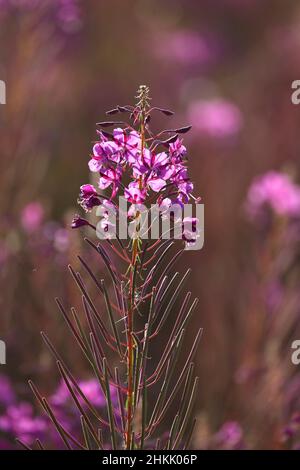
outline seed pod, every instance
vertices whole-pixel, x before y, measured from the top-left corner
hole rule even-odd
[[[155,108],[152,108],[152,110],[156,110],[159,111],[167,116],[171,116],[174,115],[174,112],[170,110],[157,107],[153,107]]]
[[[193,126],[189,125],[187,126],[182,127],[174,130],[176,131],[174,132],[182,134],[186,133],[190,131],[192,127]]]

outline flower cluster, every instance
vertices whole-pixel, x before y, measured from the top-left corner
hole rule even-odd
[[[0,430],[4,435],[12,438],[16,437],[27,443],[33,443],[36,437],[41,438],[47,433],[48,423],[47,419],[34,415],[34,410],[31,404],[26,402],[21,402],[8,406],[4,415],[0,416]]]
[[[72,222],[72,229],[88,225],[96,230],[99,238],[114,238],[116,224],[125,222],[134,225],[134,229],[130,233],[140,239],[148,235],[148,230],[143,221],[153,216],[153,211],[156,211],[155,220],[162,218],[172,220],[173,227],[166,230],[162,236],[180,238],[186,242],[186,246],[195,246],[200,232],[197,227],[199,222],[198,218],[192,218],[190,210],[182,219],[182,211],[191,200],[197,203],[201,200],[193,195],[194,186],[188,175],[187,166],[187,150],[180,135],[190,131],[191,125],[171,130],[164,130],[155,135],[150,129],[149,124],[152,112],[159,111],[168,116],[173,115],[172,111],[155,107],[151,108],[149,104],[148,88],[142,85],[138,91],[141,101],[135,106],[118,106],[106,114],[125,113],[130,113],[130,123],[122,121],[107,121],[99,123],[98,140],[94,143],[91,157],[88,164],[90,171],[98,175],[96,187],[91,184],[85,184],[81,186],[78,201],[85,211],[90,212],[93,208],[101,206],[97,213],[103,217],[100,223],[95,228],[88,220],[76,215]],[[106,132],[108,127],[112,128],[112,132]],[[178,230],[175,237],[175,225]],[[115,199],[119,195],[119,202]]]
[[[36,414],[33,406],[27,401],[23,401],[19,402],[17,397],[13,390],[10,380],[5,376],[0,376],[0,390],[1,394],[0,403],[0,408],[4,409],[0,415],[0,433],[7,439],[13,441],[16,437],[28,445],[32,445],[37,437],[40,439],[48,446],[58,448],[62,447],[60,438],[55,429],[49,422],[49,418],[43,415],[41,416]],[[66,384],[62,381],[49,399],[49,403],[54,411],[61,425],[79,439],[81,433],[80,422],[78,419],[78,410],[74,405]],[[97,380],[93,378],[81,381],[79,381],[78,385],[83,394],[96,409],[104,409],[106,404],[105,398]],[[111,387],[111,394],[113,405],[116,406],[117,397],[115,389]],[[82,406],[84,410],[87,406],[78,394],[77,398]],[[5,449],[9,446],[6,440],[2,442]]]
[[[144,147],[140,133],[134,130],[117,128],[113,130],[112,138],[108,140],[107,134],[100,131],[98,133],[100,138],[93,148],[93,153],[89,163],[90,170],[99,174],[98,186],[101,191],[111,187],[111,199],[113,199],[122,187],[123,194],[130,204],[144,203],[156,196],[156,202],[165,203],[188,203],[193,189],[193,185],[188,176],[185,162],[186,148],[179,137],[169,144],[168,151],[156,153],[154,149]],[[81,186],[80,197],[81,204],[87,211],[100,204],[102,199],[93,185],[86,184]],[[125,178],[125,171],[129,178],[129,184],[125,187],[122,182]]]

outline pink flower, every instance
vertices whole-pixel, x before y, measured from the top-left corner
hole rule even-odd
[[[130,203],[135,204],[139,204],[144,202],[146,198],[146,195],[145,190],[139,189],[139,183],[137,182],[131,182],[128,187],[128,188],[125,189],[125,194],[124,192],[125,197]]]
[[[300,187],[294,183],[292,181],[288,175],[277,171],[270,171],[265,174],[254,179],[254,180],[248,192],[246,204],[246,208],[249,215],[254,217],[260,214],[264,207],[268,206],[276,213],[281,216],[300,217]]]
[[[147,180],[147,183],[154,192],[159,192],[166,186],[166,182],[164,179],[156,177],[152,177]]]
[[[142,151],[140,134],[134,130],[115,128],[112,133],[113,141],[107,138],[112,134],[105,134],[99,131],[100,141],[93,146],[93,156],[89,163],[90,171],[99,173],[99,179],[98,186],[102,191],[112,187],[111,199],[115,196],[121,185],[121,179],[125,171],[130,180],[128,187],[124,191],[124,195],[131,204],[144,203],[150,190],[159,193],[169,187],[177,200],[183,202],[188,201],[193,188],[187,174],[187,170],[183,162],[186,151],[182,139],[178,138],[169,144],[168,151],[156,152],[145,144]],[[100,196],[92,185],[82,185],[79,201],[86,211],[98,205]]]
[[[180,30],[182,31],[177,31],[160,34],[157,38],[155,46],[153,49],[158,57],[165,60],[177,62],[186,65],[205,65],[210,63],[215,60],[217,51],[214,42],[194,31],[186,30]]]
[[[93,150],[93,156],[89,163],[89,167],[91,172],[97,172],[101,170],[105,164],[109,163],[109,161],[113,161],[118,162],[120,157],[119,152],[118,146],[115,142],[107,141],[103,141],[94,145]]]
[[[93,378],[90,379],[79,381],[78,385],[82,392],[85,396],[94,406],[101,407],[105,406],[106,400],[102,390],[97,380]],[[69,402],[73,402],[69,391],[64,381],[61,381],[55,392],[50,399],[51,405],[57,407],[63,407]],[[116,398],[116,389],[113,387],[111,387],[111,395],[114,402]],[[80,396],[76,393],[77,396],[83,406],[85,406],[85,403]]]
[[[231,450],[240,449],[243,447],[243,431],[239,423],[235,421],[229,421],[224,424],[218,432],[215,437],[218,448]]]
[[[132,131],[127,133],[124,129],[120,128],[116,128],[113,132],[114,138],[116,142],[119,146],[119,148],[122,153],[124,158],[130,163],[135,163],[137,157],[140,152],[141,142],[141,138],[137,131]]]
[[[147,172],[158,171],[167,166],[170,162],[168,155],[164,152],[156,154],[152,152],[147,149],[145,149],[142,156],[140,155],[134,167],[135,171],[140,175],[147,173]]]
[[[114,168],[110,168],[101,170],[100,175],[101,175],[99,181],[98,185],[101,190],[102,190],[106,189],[112,185],[113,188],[112,197],[114,197],[119,188],[120,180],[122,175],[122,171],[120,167],[116,167]]]
[[[95,189],[93,185],[89,184],[85,184],[80,187],[80,193],[78,201],[81,206],[87,211],[91,210],[94,207],[98,206],[102,203],[101,202],[96,189]]]
[[[106,402],[105,398],[98,382],[96,379],[90,379],[90,380],[79,382],[79,386],[84,394],[91,403],[97,406],[104,406]]]
[[[162,190],[166,185],[168,179],[173,175],[175,170],[174,165],[170,165],[170,157],[166,152],[162,152],[157,154],[152,153],[146,149],[142,156],[140,156],[134,168],[134,175],[145,175],[145,181],[147,184],[153,191],[158,192]]]
[[[222,138],[236,135],[241,130],[243,123],[243,118],[241,112],[237,106],[230,102],[220,99],[215,99],[211,100],[203,100],[197,101],[191,104],[188,110],[188,116],[191,124],[202,133],[214,138]]]
[[[21,217],[21,223],[23,228],[27,233],[31,233],[39,229],[42,223],[44,216],[44,210],[42,206],[39,202],[31,202],[22,210]]]
[[[85,184],[80,187],[80,192],[82,196],[83,197],[87,197],[95,195],[97,195],[97,192],[94,186],[90,184]]]
[[[73,33],[77,31],[81,28],[82,21],[81,20],[81,11],[77,0],[60,0],[58,5],[57,18],[61,28],[67,33]]]
[[[34,438],[38,437],[47,429],[47,422],[43,418],[34,416],[34,411],[32,406],[26,402],[21,402],[21,403],[8,406],[5,411],[5,415],[0,416],[0,430],[12,434],[16,436],[28,444],[32,444]]]
[[[182,141],[183,140],[178,138],[175,142],[170,144],[169,147],[170,156],[172,160],[176,163],[177,163],[182,160],[182,158],[186,155],[187,151],[186,147],[183,145]]]
[[[89,163],[90,170],[99,174],[98,186],[101,191],[110,189],[110,194],[107,199],[111,201],[122,187],[124,197],[133,205],[147,203],[147,197],[151,203],[169,199],[170,203],[183,204],[189,201],[193,190],[193,185],[188,176],[185,157],[187,152],[182,139],[175,136],[169,139],[170,143],[166,142],[160,142],[160,135],[145,139],[142,146],[141,134],[130,127],[113,129],[112,133],[102,131],[98,132],[100,139],[93,147],[93,155]],[[103,198],[91,184],[85,184],[80,189],[79,202],[86,211],[90,210],[94,207],[100,205]],[[73,220],[72,227],[76,228],[82,225],[87,225],[87,221],[78,217]],[[111,126],[111,122],[98,123],[103,127]],[[105,220],[102,224],[104,228],[110,228]],[[185,132],[184,127],[177,132]],[[167,150],[162,151],[163,147]]]

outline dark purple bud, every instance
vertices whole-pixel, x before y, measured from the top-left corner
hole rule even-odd
[[[96,196],[91,196],[89,197],[88,197],[83,201],[84,207],[86,210],[90,210],[95,207],[101,205],[101,203],[100,199]]]
[[[151,116],[149,115],[148,114],[145,120],[146,125],[147,124],[150,123],[151,119]]]
[[[80,187],[80,194],[79,196],[78,203],[83,207],[85,211],[90,211],[93,207],[98,206],[101,204],[100,199],[94,186],[90,184],[85,184]]]
[[[156,110],[159,111],[168,116],[170,116],[174,115],[174,112],[170,110],[157,107],[153,107],[155,108],[152,108],[152,110]]]
[[[120,124],[123,124],[123,122],[119,121],[106,121],[102,122],[99,122],[96,124],[102,127],[109,127]]]
[[[101,133],[103,136],[108,138],[109,139],[114,139],[114,137],[112,133],[102,130]]]
[[[75,215],[73,219],[71,224],[71,228],[74,229],[84,226],[89,225],[89,222],[85,219],[81,218],[79,215]]]
[[[178,136],[176,133],[175,135],[167,139],[168,140],[161,141],[161,144],[167,146],[171,143],[175,142],[177,140]]]
[[[185,126],[174,130],[176,131],[174,132],[182,134],[186,133],[190,131],[192,127],[190,124],[189,126]]]

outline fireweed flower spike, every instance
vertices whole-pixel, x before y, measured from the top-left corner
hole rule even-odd
[[[180,208],[189,200],[199,201],[193,194],[193,184],[188,176],[186,155],[187,151],[180,136],[189,130],[189,126],[153,134],[149,127],[152,117],[159,112],[171,117],[172,111],[150,106],[149,87],[139,86],[136,106],[119,106],[109,111],[109,115],[121,114],[129,120],[99,122],[98,141],[94,146],[89,163],[90,170],[98,176],[95,185],[85,184],[80,188],[79,202],[85,211],[101,211],[104,236],[101,241],[86,239],[91,250],[101,258],[108,273],[110,281],[99,280],[88,263],[80,255],[79,260],[88,279],[70,267],[70,272],[82,296],[82,315],[73,307],[70,314],[59,299],[57,304],[67,325],[86,358],[101,387],[106,403],[106,413],[91,402],[48,337],[43,333],[43,339],[56,360],[62,379],[81,417],[82,437],[80,442],[69,432],[55,415],[55,411],[31,381],[31,387],[42,407],[56,428],[66,448],[105,449],[156,449],[188,449],[195,422],[193,418],[193,405],[197,392],[198,378],[194,376],[193,358],[202,334],[200,327],[183,359],[180,353],[187,327],[198,301],[192,298],[191,292],[182,293],[190,275],[190,269],[182,276],[173,273],[173,267],[183,252],[186,241],[191,244],[197,239],[197,219],[187,216],[181,222],[183,234],[181,242],[162,236],[153,241],[141,239],[145,221],[140,218],[141,204],[147,208],[154,202],[162,209],[161,220],[174,203]],[[129,205],[124,214],[134,226],[133,235],[127,240],[110,236],[111,220],[109,215],[113,213],[117,221],[124,209],[117,202],[117,195],[122,195]],[[94,284],[103,300],[104,312],[100,312],[87,288],[88,282]],[[73,228],[87,226],[98,234],[99,224],[95,227],[86,219],[76,216],[71,224]],[[164,417],[174,409],[174,419],[169,429],[164,424]],[[166,327],[170,328],[166,344],[156,341]],[[151,410],[147,399],[150,394],[156,398]],[[107,359],[114,353],[114,369]],[[178,242],[180,251],[173,253]],[[178,217],[174,212],[173,221]]]

